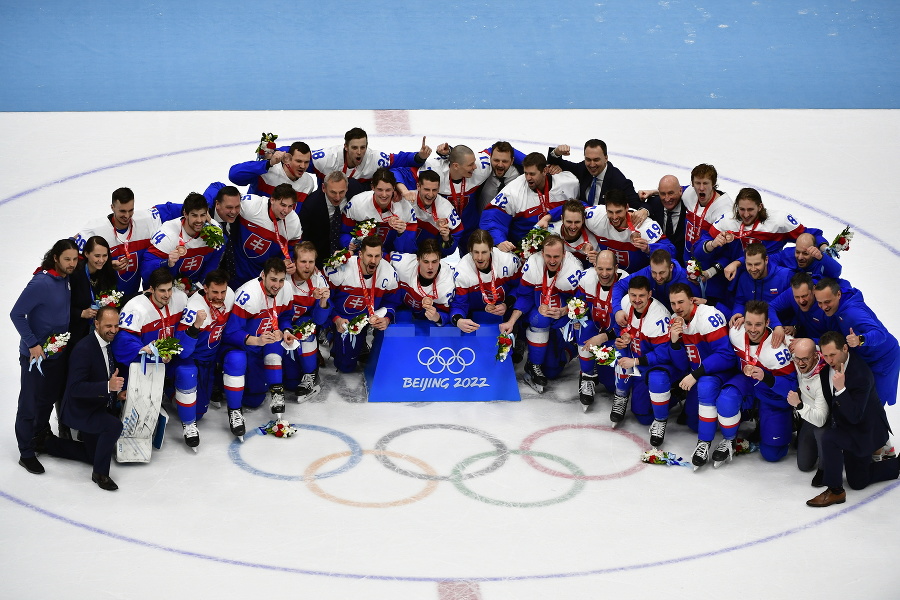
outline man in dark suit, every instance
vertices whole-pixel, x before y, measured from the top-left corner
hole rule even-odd
[[[70,427],[79,430],[84,456],[74,456],[70,449],[66,454],[58,453],[49,442],[47,448],[50,454],[63,455],[67,458],[77,458],[93,464],[92,480],[103,490],[113,491],[119,488],[109,476],[111,459],[118,439],[122,431],[122,422],[112,412],[124,383],[123,377],[119,376],[109,345],[118,332],[118,310],[113,307],[102,307],[95,316],[95,331],[77,343],[71,354],[67,384],[62,404],[62,421]]]
[[[665,175],[660,179],[657,190],[642,190],[638,192],[640,198],[646,200],[646,207],[650,214],[650,218],[663,228],[665,235],[675,247],[676,253],[675,260],[684,267],[686,209],[682,201],[682,193],[683,189],[676,177],[672,175]]]
[[[624,192],[631,208],[641,208],[643,204],[634,188],[633,183],[618,169],[608,161],[607,146],[601,139],[591,139],[586,142],[584,148],[585,161],[574,163],[561,158],[570,154],[570,146],[562,145],[549,149],[547,160],[548,164],[560,166],[564,170],[573,173],[579,180],[580,188],[579,199],[589,206],[604,204],[605,195],[609,190],[618,189]]]
[[[824,396],[831,408],[830,426],[822,436],[822,460],[826,490],[806,503],[810,506],[823,507],[845,502],[846,494],[842,484],[842,469],[845,473],[850,489],[862,489],[874,482],[897,479],[900,474],[900,460],[895,457],[874,462],[871,455],[885,444],[890,430],[887,418],[876,389],[872,371],[856,352],[851,354],[844,335],[835,331],[827,331],[820,337],[820,347],[822,355],[829,368],[823,368],[819,374]]]
[[[303,232],[302,236],[303,240],[312,242],[317,252],[316,265],[321,269],[325,260],[341,247],[339,241],[341,214],[349,199],[365,189],[356,179],[349,179],[339,170],[328,173],[319,189],[308,196],[299,208],[299,216]]]

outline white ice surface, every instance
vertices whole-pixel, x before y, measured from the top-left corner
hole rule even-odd
[[[452,595],[445,586],[442,598],[518,599],[624,597],[692,598],[702,596],[862,598],[891,596],[900,582],[895,555],[900,534],[896,482],[848,492],[847,504],[818,510],[804,506],[816,491],[796,468],[794,452],[779,464],[767,464],[756,453],[719,468],[636,467],[648,433],[629,415],[619,434],[603,429],[565,429],[542,436],[531,448],[561,457],[593,476],[629,471],[625,477],[585,481],[580,493],[559,504],[528,508],[492,505],[463,494],[446,480],[417,502],[383,508],[351,506],[324,498],[306,482],[260,476],[234,463],[224,410],[211,410],[200,424],[202,444],[197,455],[183,445],[177,421],[150,465],[114,465],[111,474],[121,489],[111,495],[90,482],[90,466],[44,457],[47,473],[37,478],[18,466],[13,426],[18,388],[17,337],[10,321],[3,319],[0,369],[9,393],[0,410],[7,434],[0,439],[0,560],[4,574],[0,595],[9,598],[64,596],[76,598],[240,597],[267,594],[309,598],[438,599],[441,579],[474,580],[477,593]],[[257,112],[0,114],[0,220],[3,224],[3,306],[11,306],[47,247],[107,210],[112,189],[132,187],[140,207],[182,198],[216,180],[226,181],[228,166],[251,157],[261,131],[277,132],[282,140],[306,139],[313,148],[339,143],[344,130],[362,125],[376,150],[417,150],[424,134],[433,148],[443,140],[479,149],[504,138],[526,153],[563,142],[578,148],[591,136],[608,142],[611,160],[641,188],[653,188],[661,175],[672,172],[686,184],[691,166],[710,161],[720,172],[720,187],[733,195],[745,184],[760,188],[767,206],[789,209],[802,223],[822,228],[830,238],[849,222],[859,232],[842,260],[845,276],[858,287],[889,329],[900,334],[896,305],[900,253],[892,244],[898,224],[895,187],[900,112],[892,111],[622,111],[446,111],[379,114],[372,112]],[[524,385],[522,403],[365,405],[360,376],[339,377],[328,368],[323,393],[311,403],[287,405],[291,422],[339,430],[369,451],[392,430],[423,424],[455,424],[489,433],[514,450],[534,432],[561,425],[608,426],[609,398],[601,394],[593,410],[583,415],[576,399],[576,365],[539,397]],[[238,453],[254,469],[300,478],[313,462],[348,449],[344,441],[320,431],[302,430],[290,441],[250,435]],[[419,494],[429,483],[388,470],[370,454],[351,470],[315,482],[323,494],[362,503],[388,503]],[[575,481],[538,471],[514,454],[495,472],[463,482],[477,494],[507,502],[537,502],[567,494]],[[444,476],[459,462],[494,447],[475,432],[415,430],[394,439],[386,448],[422,461]],[[688,456],[696,439],[686,428],[672,424],[664,449]],[[263,424],[269,416],[265,408],[247,413],[248,427]],[[321,463],[319,473],[340,468],[346,457]],[[485,468],[492,458],[470,464],[466,473]],[[544,468],[567,472],[561,464],[541,459]],[[398,467],[416,470],[409,460],[395,458]],[[889,419],[897,425],[899,408],[888,408]]]

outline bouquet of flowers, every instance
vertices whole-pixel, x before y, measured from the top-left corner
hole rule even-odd
[[[598,365],[603,366],[609,366],[616,360],[616,353],[615,349],[609,346],[598,346],[592,345],[588,347],[588,351],[593,355]]]
[[[374,219],[365,219],[365,220],[358,222],[355,227],[351,231],[351,235],[354,240],[360,240],[370,235],[377,227],[377,225]]]
[[[293,427],[287,422],[279,419],[270,421],[265,425],[258,427],[260,433],[264,435],[269,434],[279,438],[286,437],[290,437],[297,432],[297,428]]]
[[[652,464],[679,466],[692,466],[689,460],[687,461],[671,452],[666,452],[656,449],[644,451],[641,457],[641,461],[645,463]]]
[[[291,331],[298,339],[302,340],[316,333],[316,324],[310,319],[306,319],[293,327]]]
[[[176,277],[173,283],[173,287],[189,295],[193,285],[193,284],[188,277]]]
[[[156,349],[161,359],[171,358],[171,357],[181,353],[183,348],[179,341],[175,338],[169,337],[171,338],[166,338],[155,340],[152,344]]]
[[[584,301],[579,298],[572,297],[567,303],[568,313],[568,318],[573,321],[577,321],[582,324],[586,319],[586,306]]]
[[[206,245],[214,250],[217,250],[223,246],[225,242],[224,235],[222,229],[210,223],[208,223],[203,226],[199,235]]]
[[[692,281],[698,281],[702,276],[703,270],[698,261],[694,259],[688,261],[686,268],[688,278]]]
[[[43,343],[42,347],[44,353],[47,358],[63,350],[69,342],[70,336],[69,332],[53,334]],[[31,358],[28,371],[30,371],[32,366],[37,366],[39,372],[43,374],[41,367],[42,357]]]
[[[121,301],[123,297],[123,293],[117,290],[106,290],[98,293],[95,298],[95,305],[99,308],[109,306],[119,307]]]
[[[326,269],[335,270],[347,262],[352,255],[349,249],[344,248],[337,251],[324,261],[324,266]]]
[[[826,252],[836,259],[839,258],[839,252],[849,250],[850,246],[850,241],[854,238],[854,233],[848,224],[835,239],[830,246],[826,248]]]
[[[499,363],[505,361],[514,344],[514,336],[511,334],[501,333],[497,339],[497,350],[496,359]]]
[[[275,134],[262,132],[261,136],[261,140],[256,150],[257,160],[267,160],[276,149],[275,141],[279,136]]]
[[[735,455],[747,454],[759,451],[759,445],[742,438],[737,438],[735,441]]]
[[[535,228],[527,232],[521,242],[523,259],[527,260],[531,255],[540,252],[542,248],[545,239],[550,233],[547,229]]]
[[[346,333],[354,336],[359,335],[368,323],[369,322],[367,313],[363,313],[358,315],[349,321],[346,326]]]

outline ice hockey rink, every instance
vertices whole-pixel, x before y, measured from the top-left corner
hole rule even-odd
[[[250,434],[241,445],[228,432],[224,409],[210,411],[200,423],[202,445],[196,454],[184,445],[177,421],[150,464],[112,465],[118,492],[104,492],[90,481],[90,466],[42,456],[47,473],[36,477],[18,466],[12,426],[19,383],[14,327],[4,318],[2,374],[9,390],[0,415],[8,430],[0,439],[1,597],[117,598],[290,596],[323,599],[520,599],[734,595],[773,598],[886,598],[897,591],[898,481],[849,492],[846,505],[809,509],[811,473],[798,472],[793,451],[779,464],[766,464],[757,453],[737,457],[717,470],[641,464],[648,433],[630,415],[616,431],[609,426],[609,397],[600,393],[593,411],[583,414],[576,398],[576,363],[540,397],[521,383],[521,403],[430,403],[366,404],[361,375],[338,376],[329,361],[321,395],[305,404],[288,403],[287,415],[300,431],[290,440]],[[708,161],[718,168],[720,188],[734,195],[744,185],[759,188],[768,207],[788,209],[802,223],[822,228],[829,239],[848,223],[857,231],[850,251],[841,255],[845,277],[858,287],[892,333],[900,333],[896,307],[900,253],[892,243],[898,223],[894,179],[900,121],[896,111],[511,110],[507,111],[349,111],[70,113],[0,113],[1,222],[5,223],[3,306],[11,306],[47,247],[108,208],[111,190],[126,185],[135,191],[138,209],[173,200],[227,177],[228,166],[251,157],[262,130],[318,147],[339,143],[344,130],[361,125],[378,151],[416,150],[424,134],[433,147],[443,141],[480,148],[504,138],[526,153],[564,142],[576,148],[597,134],[609,143],[610,160],[644,189],[669,172],[686,184],[691,166]],[[684,426],[671,425],[663,449],[689,456],[697,439]],[[267,406],[246,414],[249,428],[267,422]],[[887,409],[893,426],[900,426],[900,408]]]

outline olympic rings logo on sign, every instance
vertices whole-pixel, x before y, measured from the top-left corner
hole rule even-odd
[[[417,357],[419,363],[427,368],[430,373],[437,375],[446,371],[454,375],[462,373],[465,368],[473,364],[475,359],[475,353],[473,349],[469,347],[463,347],[458,352],[449,347],[444,347],[437,351],[430,347],[426,346],[419,350]]]
[[[387,434],[377,441],[373,450],[363,450],[357,442],[347,434],[325,427],[306,424],[292,424],[297,428],[331,435],[344,442],[348,450],[327,455],[312,462],[298,475],[277,474],[251,466],[240,455],[245,444],[235,440],[229,448],[229,454],[234,463],[252,474],[283,481],[303,481],[311,492],[326,500],[348,506],[367,508],[384,508],[401,506],[417,502],[433,493],[441,481],[449,482],[462,494],[472,499],[489,504],[513,508],[527,508],[548,506],[569,500],[582,491],[587,482],[614,479],[634,474],[648,465],[639,461],[617,472],[593,475],[587,474],[576,464],[560,456],[532,449],[535,442],[548,435],[567,430],[591,430],[619,435],[643,449],[643,440],[634,434],[601,425],[557,425],[534,432],[525,438],[517,449],[510,448],[494,435],[468,426],[453,424],[422,424],[403,427]],[[394,500],[366,501],[341,498],[323,489],[321,481],[346,473],[360,463],[364,456],[371,456],[389,470],[399,475],[424,481],[424,486],[411,496]],[[540,472],[555,478],[568,479],[572,482],[568,489],[544,500],[520,501],[492,498],[470,488],[467,482],[493,473],[504,466],[510,456],[520,456],[525,463]],[[441,475],[430,465],[421,459],[386,449],[392,441],[403,435],[424,430],[448,430],[474,434],[494,448],[457,461],[447,475]],[[320,471],[324,465],[340,459],[347,459],[343,464],[329,471]],[[402,468],[391,459],[398,459],[416,466],[417,471]],[[561,465],[567,472],[551,469],[545,465],[546,460]],[[248,441],[255,435],[260,435],[257,427],[248,432]],[[470,465],[488,463],[478,470],[468,470]]]

